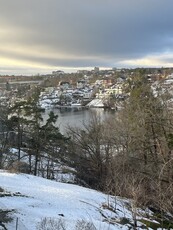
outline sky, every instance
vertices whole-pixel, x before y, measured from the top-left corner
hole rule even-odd
[[[173,0],[66,0],[0,0],[0,74],[22,74],[31,75],[39,73],[50,73],[56,70],[63,70],[66,72],[74,72],[80,69],[91,69],[97,66],[101,68],[108,68],[115,67],[119,68],[152,67],[169,67],[173,66]]]

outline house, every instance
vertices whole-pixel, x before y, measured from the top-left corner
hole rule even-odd
[[[54,87],[48,87],[46,88],[45,89],[45,93],[50,94],[52,94],[54,90]]]
[[[100,72],[99,71],[99,67],[95,67],[93,72],[96,73]]]
[[[86,80],[80,80],[78,81],[77,82],[77,89],[81,89],[85,87],[87,83]]]
[[[90,99],[93,95],[93,91],[91,90],[87,92],[84,92],[83,98],[86,99]]]
[[[114,97],[122,95],[123,93],[122,85],[121,84],[117,84],[113,86],[114,87],[103,89],[105,90],[98,90],[100,91],[96,94],[96,98],[100,98],[101,99],[105,98],[105,99],[110,97],[112,96],[116,96]]]
[[[60,89],[65,90],[70,88],[71,86],[69,82],[65,81],[60,81],[59,84]]]
[[[102,85],[106,88],[111,86],[115,83],[115,79],[113,78],[109,78],[105,77],[103,80],[103,81]]]

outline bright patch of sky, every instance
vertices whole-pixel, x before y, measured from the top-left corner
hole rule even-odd
[[[172,66],[173,62],[173,33],[172,26],[173,16],[172,12],[173,4],[173,0],[120,0],[93,0],[84,1],[78,0],[49,0],[51,1],[43,0],[17,0],[13,1],[9,0],[0,0],[0,74],[24,74],[49,73],[54,70],[60,69],[68,72],[79,69],[92,68],[96,66],[107,68],[112,67],[138,67],[152,66],[163,67]]]

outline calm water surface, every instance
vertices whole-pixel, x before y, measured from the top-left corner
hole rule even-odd
[[[60,129],[60,131],[64,134],[65,134],[68,126],[83,127],[85,123],[87,125],[90,121],[92,118],[93,114],[94,114],[99,117],[103,120],[111,116],[115,116],[115,111],[105,110],[101,108],[94,108],[90,109],[80,108],[72,108],[67,109],[63,108],[64,109],[54,109],[52,110],[58,117],[56,124]],[[48,117],[48,115],[51,110],[46,110],[44,115],[43,117],[45,122]]]

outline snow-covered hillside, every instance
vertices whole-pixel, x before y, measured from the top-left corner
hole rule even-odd
[[[58,229],[64,229],[62,228],[39,228],[39,224],[45,217],[49,218],[56,223],[61,217],[61,221],[66,227],[66,229],[71,230],[76,229],[77,224],[79,229],[95,229],[102,230],[133,229],[133,220],[131,206],[128,200],[112,197],[96,191],[78,186],[74,185],[66,184],[53,181],[25,174],[15,174],[0,170],[0,206],[1,212],[4,211],[9,212],[13,221],[4,224],[8,230],[12,230],[16,229],[16,223],[18,230],[24,230],[47,229],[51,230]],[[79,228],[79,224],[91,222],[93,228]],[[136,216],[140,220],[145,213],[141,210],[137,210],[141,213]],[[138,227],[142,224],[138,220]],[[42,222],[43,225],[47,222]]]

